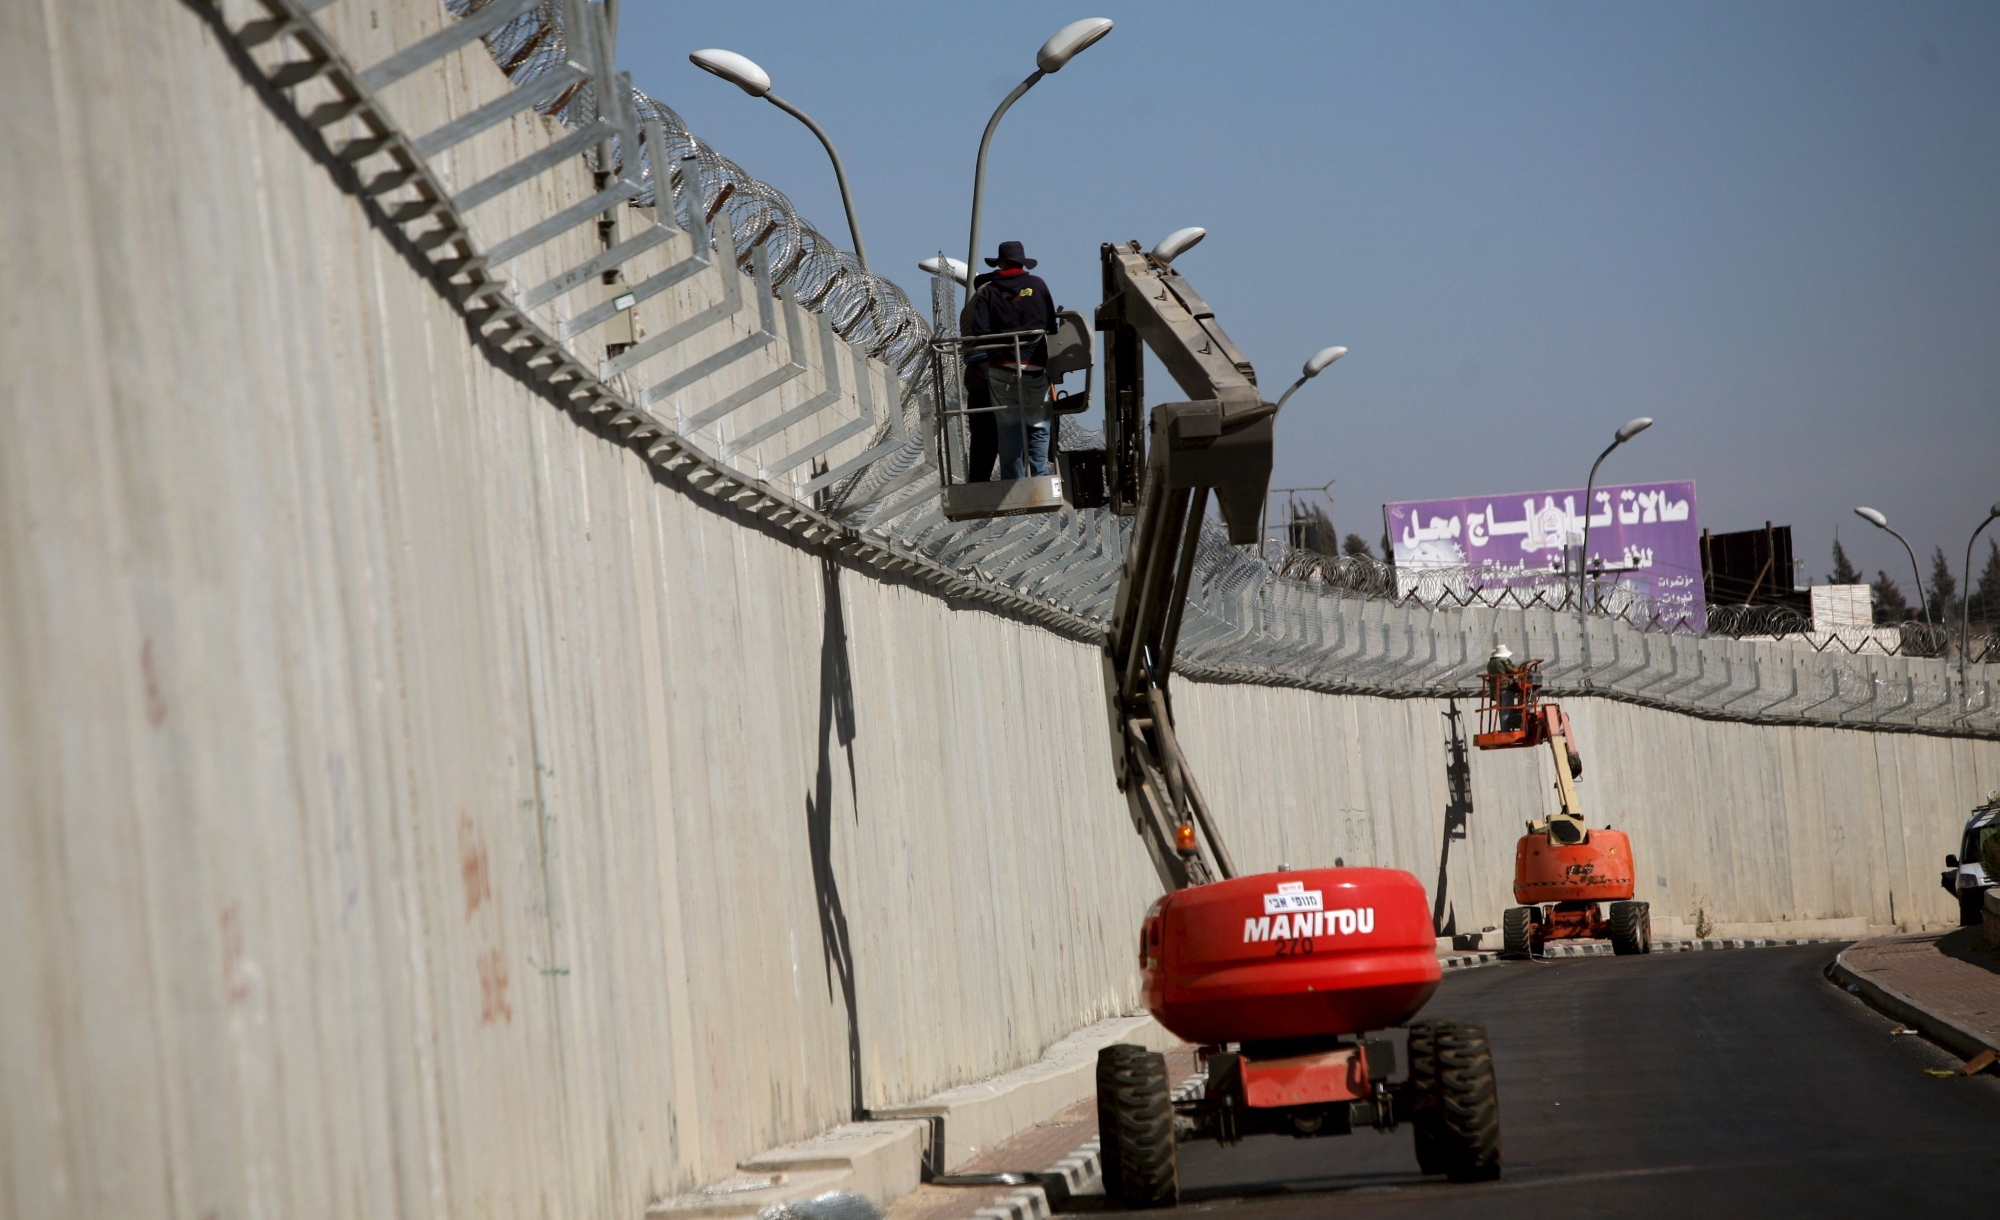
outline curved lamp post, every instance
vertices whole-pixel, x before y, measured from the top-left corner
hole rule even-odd
[[[1304,364],[1301,376],[1287,389],[1274,406],[1274,418],[1295,391],[1317,376],[1333,363],[1347,354],[1349,349],[1343,346],[1329,346],[1318,351]],[[1190,230],[1178,230],[1156,248],[1155,256],[1160,249],[1191,231],[1197,235],[1173,252],[1176,254],[1197,242],[1206,231],[1198,229]],[[1268,533],[1268,520],[1269,496],[1267,492],[1263,509],[1264,522],[1260,525],[1260,554]],[[1170,257],[1161,261],[1170,261]]]
[[[1988,515],[1974,531],[1968,540],[1965,564],[1963,571],[1964,586],[1961,596],[1961,637],[1960,674],[1961,698],[1966,697],[1966,668],[1969,651],[1969,599],[1972,586],[1971,562],[1974,543],[1981,532],[1996,519],[2000,519],[2000,503],[1995,503],[1991,508]],[[1987,613],[1990,621],[1992,608],[1986,607]]]
[[[1305,364],[1301,375],[1284,393],[1275,405],[1274,415],[1281,410],[1293,393],[1332,364],[1347,354],[1349,349],[1343,346],[1329,346],[1315,353]]]
[[[1615,432],[1613,442],[1602,451],[1592,466],[1587,482],[1583,518],[1584,526],[1578,560],[1579,618],[1581,624],[1587,611],[1588,545],[1595,476],[1601,463],[1614,450],[1651,426],[1654,421],[1649,417],[1637,417],[1628,421]]]
[[[983,201],[983,182],[989,146],[998,123],[1011,106],[1044,76],[1058,71],[1071,59],[1110,32],[1114,23],[1108,18],[1088,18],[1067,25],[1052,35],[1039,50],[1036,57],[1037,69],[1010,92],[994,112],[984,130],[977,157],[971,216],[969,248],[966,264],[968,271],[977,265]]]
[[[1907,540],[1890,526],[1885,515],[1871,507],[1861,506],[1854,509],[1855,514],[1875,526],[1889,533],[1905,546],[1906,552],[1910,558],[1926,626],[1932,625],[1927,596],[1923,588],[1921,573],[1913,550]]]
[[[737,86],[752,97],[760,97],[801,121],[820,140],[830,157],[842,197],[855,254],[863,272],[870,273],[864,244],[859,230],[854,203],[842,160],[826,132],[807,114],[771,91],[771,78],[759,65],[742,55],[722,49],[703,49],[690,54],[689,58],[696,66]]]

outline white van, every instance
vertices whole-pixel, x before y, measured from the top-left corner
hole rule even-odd
[[[1965,826],[1959,851],[1945,857],[1946,870],[1941,874],[1941,886],[1958,897],[1961,926],[1979,924],[1982,917],[1982,893],[2000,883],[2000,792],[1990,795],[1988,803],[1974,809]]]

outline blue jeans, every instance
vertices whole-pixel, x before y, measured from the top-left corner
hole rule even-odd
[[[1051,471],[1048,460],[1050,433],[1047,378],[1043,371],[993,367],[988,375],[993,406],[999,409],[995,414],[1001,478],[1008,479],[1049,475]]]

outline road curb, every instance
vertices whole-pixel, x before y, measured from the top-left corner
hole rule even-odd
[[[1035,1175],[1037,1183],[1010,1193],[973,1213],[973,1220],[1048,1220],[1073,1197],[1102,1179],[1101,1139],[1092,1136],[1050,1167]],[[1202,1087],[1206,1077],[1198,1074],[1186,1079],[1171,1092],[1175,1101],[1183,1100]]]
[[[1837,938],[1730,938],[1732,939],[1674,940],[1654,942],[1650,951],[1655,954],[1849,943]],[[1615,956],[1615,951],[1607,941],[1552,944],[1538,960]],[[1440,958],[1441,968],[1447,972],[1476,968],[1509,960],[1531,960],[1520,958],[1510,958],[1502,951],[1481,951],[1448,955]]]
[[[1076,1194],[1080,1194],[1101,1178],[1100,1140],[1093,1136],[1053,1165],[1035,1175],[1037,1182],[1009,1193],[973,1213],[973,1220],[1047,1220]]]
[[[1054,1212],[1046,1193],[1041,1186],[1029,1186],[1006,1195],[973,1213],[972,1220],[1050,1220]]]
[[[1828,978],[1882,1013],[1920,1031],[1929,1038],[1967,1060],[1989,1049],[2000,1054],[2000,1041],[1991,1041],[1926,1008],[1914,999],[1867,977],[1848,966],[1843,951],[1827,969]]]

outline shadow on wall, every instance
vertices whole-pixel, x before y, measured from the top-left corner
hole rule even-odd
[[[852,807],[858,822],[858,784],[854,765],[853,744],[856,733],[850,663],[845,632],[839,565],[829,559],[821,559],[824,615],[820,676],[818,759],[814,791],[807,796],[805,807],[811,860],[830,1000],[837,979],[847,1013],[851,1117],[857,1121],[868,1118],[864,1102],[857,999],[850,934],[833,861],[833,753],[836,742],[846,757]]]
[[[1448,883],[1447,868],[1451,843],[1465,839],[1472,806],[1469,759],[1461,725],[1461,716],[1456,700],[1451,700],[1444,715],[1448,728],[1448,736],[1446,740],[1448,800],[1445,810],[1433,915],[1434,934],[1439,937],[1457,937],[1455,908],[1448,901]]]

